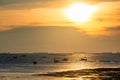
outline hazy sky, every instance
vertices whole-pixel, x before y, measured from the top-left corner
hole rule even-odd
[[[114,52],[120,51],[120,0],[0,0],[0,52],[84,52]],[[70,20],[64,13],[65,10],[71,5],[77,3],[82,3],[80,2],[96,6],[97,9],[95,13],[92,17],[91,20],[83,23],[77,23]]]

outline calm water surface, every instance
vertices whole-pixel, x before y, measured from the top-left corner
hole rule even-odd
[[[52,57],[48,55],[47,54],[47,58],[42,61],[40,62],[42,63],[36,64],[31,64],[27,63],[23,64],[24,63],[14,64],[0,64],[0,80],[117,80],[119,79],[106,78],[108,77],[104,78],[100,78],[95,76],[96,77],[90,77],[89,79],[89,76],[85,77],[83,76],[79,76],[75,78],[74,76],[74,78],[66,77],[43,76],[32,76],[35,74],[43,74],[51,72],[57,72],[73,70],[87,69],[100,68],[120,68],[120,55],[118,54],[71,54],[73,55],[58,56],[60,55],[56,56],[52,56]],[[54,63],[53,60],[54,59],[53,57],[57,58],[59,61],[58,63]],[[63,60],[63,57],[69,59],[67,60]]]

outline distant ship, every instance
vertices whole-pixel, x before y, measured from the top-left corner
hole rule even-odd
[[[81,58],[80,61],[87,61],[87,57],[83,57],[85,58]]]

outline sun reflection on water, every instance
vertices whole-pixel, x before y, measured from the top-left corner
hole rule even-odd
[[[71,63],[66,66],[65,67],[71,70],[76,70],[87,69],[92,67],[92,65],[87,62],[82,62],[78,63]]]

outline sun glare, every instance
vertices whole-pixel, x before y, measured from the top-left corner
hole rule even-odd
[[[84,3],[78,3],[71,5],[71,6],[66,9],[65,8],[65,13],[66,15],[71,21],[76,22],[85,22],[91,19],[92,15],[94,14],[96,10],[96,6],[91,5]]]

